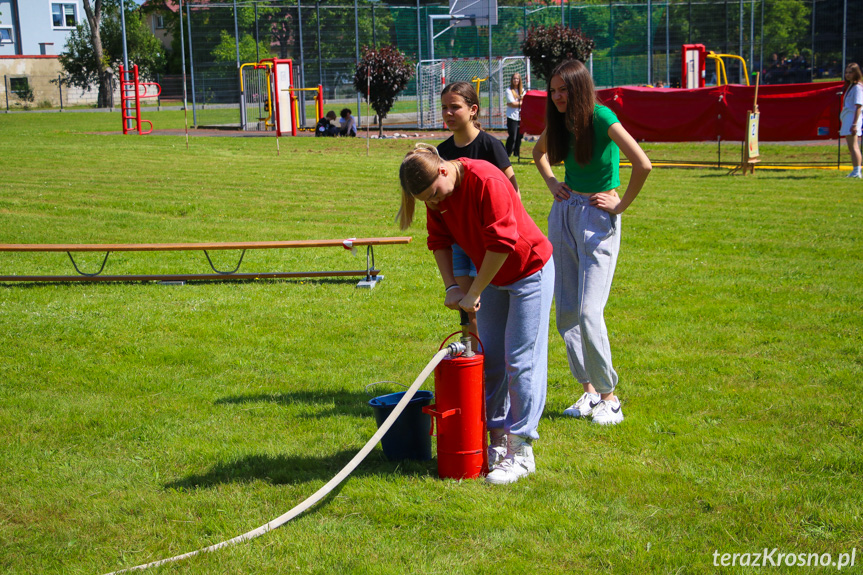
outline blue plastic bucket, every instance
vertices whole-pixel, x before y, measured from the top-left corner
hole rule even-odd
[[[431,459],[431,417],[422,411],[422,407],[430,405],[433,399],[432,391],[421,390],[416,393],[396,420],[381,440],[383,451],[388,460],[395,461],[407,459],[426,461]],[[399,392],[372,398],[369,403],[373,410],[376,421],[379,429],[395,407],[404,396],[405,392]]]

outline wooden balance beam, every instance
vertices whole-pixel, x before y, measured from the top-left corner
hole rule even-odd
[[[383,277],[375,267],[373,246],[411,243],[412,237],[384,237],[380,238],[353,238],[342,240],[307,240],[251,242],[168,243],[154,244],[147,243],[129,244],[0,244],[0,252],[26,252],[33,253],[66,252],[78,275],[0,275],[0,282],[59,282],[82,281],[86,282],[137,281],[186,282],[184,281],[327,277],[364,276],[357,286],[372,288]],[[360,246],[367,246],[366,270],[288,272],[237,273],[247,250],[336,247],[352,250]],[[203,251],[214,273],[194,274],[116,275],[101,275],[111,252],[151,252],[155,251]],[[92,274],[81,272],[72,256],[73,252],[105,252],[105,257],[99,270]],[[231,271],[217,270],[207,252],[218,250],[242,250],[237,266]]]

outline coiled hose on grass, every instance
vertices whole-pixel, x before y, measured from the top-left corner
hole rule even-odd
[[[196,555],[251,540],[279,527],[301,514],[326,496],[352,473],[371,451],[389,429],[421,386],[441,361],[448,355],[456,355],[464,350],[462,343],[453,343],[436,353],[396,405],[391,413],[377,431],[354,457],[327,483],[311,496],[284,514],[257,528],[231,539],[200,549],[172,557],[112,572],[106,575],[111,575],[150,568],[192,557]]]

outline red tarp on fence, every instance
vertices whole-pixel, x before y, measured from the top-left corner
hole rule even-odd
[[[614,111],[627,131],[637,140],[660,142],[723,140],[743,141],[744,137],[747,111],[752,109],[755,86],[725,85],[695,89],[681,89],[621,87],[597,91],[598,100]],[[760,114],[759,141],[794,141],[838,138],[842,82],[759,86],[758,101]],[[544,130],[546,93],[542,91],[528,91],[525,96],[522,107],[520,128],[523,133],[538,134]]]

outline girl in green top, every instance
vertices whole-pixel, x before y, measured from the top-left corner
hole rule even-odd
[[[555,200],[549,216],[548,237],[552,244],[556,273],[555,291],[557,327],[565,342],[571,371],[583,388],[583,395],[563,413],[578,418],[590,416],[595,424],[616,424],[623,420],[620,403],[614,392],[619,378],[612,366],[611,355],[604,315],[620,245],[621,225],[620,216],[629,206],[641,190],[652,167],[648,158],[610,109],[596,103],[594,84],[589,72],[581,62],[573,60],[562,63],[554,70],[550,79],[546,107],[546,127],[533,151],[535,163]],[[619,154],[621,150],[632,165],[632,173],[622,199],[615,190],[619,185]],[[566,166],[564,183],[557,180],[550,165],[561,162]]]

